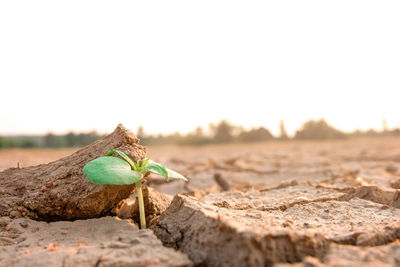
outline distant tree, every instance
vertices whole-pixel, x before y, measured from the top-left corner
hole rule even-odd
[[[48,133],[44,138],[44,146],[47,147],[52,148],[59,147],[61,144],[59,138],[57,138],[54,134],[50,133]]]
[[[0,137],[0,148],[5,148],[6,146],[6,140],[2,137]]]
[[[80,146],[85,146],[94,142],[101,138],[102,136],[96,133],[98,132],[95,131],[93,131],[89,133],[82,133],[78,135],[77,136],[77,144]]]
[[[11,148],[16,147],[19,145],[16,142],[7,138],[0,137],[0,148]]]
[[[311,120],[304,123],[301,129],[296,132],[295,139],[314,139],[318,140],[331,139],[336,139],[345,138],[345,134],[329,125],[324,119],[319,119],[321,120]]]
[[[279,139],[284,140],[290,139],[288,137],[284,123],[284,121],[282,120],[280,120],[280,134]]]
[[[178,145],[203,145],[211,143],[211,139],[205,136],[186,135],[186,136],[181,137],[177,142]]]
[[[244,142],[256,142],[273,140],[274,138],[272,134],[271,134],[269,130],[263,127],[259,127],[261,128],[254,129],[247,131],[242,132],[238,137],[239,141]]]
[[[210,124],[210,129],[212,134],[212,138],[213,142],[218,143],[229,143],[233,141],[234,140],[234,136],[233,134],[235,130],[235,126],[231,124],[227,121],[223,120],[218,123],[219,124],[213,125],[215,124]]]
[[[23,140],[22,140],[19,146],[22,148],[33,148],[38,147],[38,145],[34,140],[30,139],[25,139]]]
[[[55,135],[51,133],[47,134],[44,138],[44,147],[54,148],[67,147],[78,147],[85,146],[96,141],[102,137],[102,136],[98,134],[94,131],[93,131],[89,133],[85,133],[75,134],[71,132],[65,135]]]
[[[180,138],[177,143],[179,145],[202,145],[206,144],[211,143],[211,142],[210,138],[204,135],[202,127],[199,126],[192,132]]]
[[[73,147],[78,145],[77,138],[77,136],[72,132],[70,132],[66,134],[64,138],[65,138],[65,142],[67,147]]]

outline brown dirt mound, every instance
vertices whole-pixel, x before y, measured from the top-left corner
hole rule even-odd
[[[113,133],[100,140],[81,149],[71,155],[50,163],[21,169],[15,168],[8,169],[0,173],[0,216],[20,217],[25,216],[40,220],[69,220],[99,217],[106,214],[121,200],[128,197],[135,185],[98,185],[88,182],[81,170],[87,162],[105,154],[112,149],[122,150],[135,160],[145,157],[145,148],[137,144],[138,140],[133,133],[120,124]]]

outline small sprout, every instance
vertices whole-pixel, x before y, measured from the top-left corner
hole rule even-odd
[[[111,184],[118,185],[131,184],[135,183],[138,195],[140,222],[141,229],[145,229],[146,225],[142,189],[142,180],[147,174],[152,173],[164,176],[167,182],[169,178],[180,179],[188,182],[187,178],[176,172],[167,168],[161,164],[153,161],[148,158],[135,162],[130,159],[124,152],[116,150],[112,150],[107,153],[105,157],[100,157],[89,162],[84,166],[83,171],[84,174],[88,180],[96,184]],[[118,154],[121,158],[110,156],[114,154]]]

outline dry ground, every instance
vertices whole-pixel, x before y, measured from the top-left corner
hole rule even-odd
[[[185,193],[176,197],[154,227],[154,232],[164,245],[179,249],[183,254],[177,254],[172,250],[165,250],[165,255],[171,255],[181,260],[180,266],[190,266],[192,261],[196,266],[268,266],[278,263],[293,263],[297,266],[400,266],[400,138],[375,138],[371,139],[356,139],[320,142],[273,142],[267,143],[219,145],[192,147],[162,146],[148,148],[148,157],[182,173],[191,180],[187,183],[176,180],[166,183],[160,178],[151,175],[146,183],[161,192],[173,195]],[[0,150],[0,170],[16,166],[19,161],[23,167],[49,162],[70,154],[77,149],[61,149],[57,150]],[[30,237],[14,244],[26,231],[22,229],[26,223],[15,220],[0,222],[4,256],[22,251],[17,245],[38,241]],[[132,263],[132,257],[119,258],[112,256],[117,245],[119,250],[130,256],[136,241],[130,239],[125,243],[118,239],[118,244],[107,244],[111,259],[105,259],[104,266],[108,266],[107,260],[120,260],[116,266],[122,266],[127,262]],[[103,253],[105,244],[93,250],[84,251],[85,256],[70,258],[59,252],[64,263],[86,260],[91,255],[87,266],[98,266],[104,259],[97,259],[98,251]],[[54,243],[71,246],[66,239],[58,236]],[[47,233],[46,228],[53,225],[58,229],[57,223],[53,223],[37,233]],[[14,266],[23,266],[23,258]],[[157,241],[149,236],[149,244]],[[53,247],[43,247],[51,252]],[[161,257],[155,265],[165,260]],[[153,243],[163,250],[160,243]],[[56,257],[50,257],[56,261],[61,261]],[[28,221],[33,226],[36,222]],[[147,262],[145,258],[139,262]],[[173,266],[169,263],[164,266]]]
[[[286,181],[312,181],[321,182],[338,177],[351,177],[364,185],[377,185],[385,187],[393,187],[400,173],[400,138],[375,138],[371,139],[355,139],[332,141],[308,141],[276,142],[245,144],[214,145],[200,146],[154,146],[148,148],[148,156],[155,160],[160,162],[185,174],[191,181],[187,184],[178,181],[174,181],[166,184],[156,178],[150,179],[149,184],[161,191],[172,195],[198,189],[208,189],[216,183],[223,184],[227,182],[229,187],[236,184],[255,186],[273,186]],[[78,149],[71,148],[69,149],[20,149],[0,150],[0,171],[12,167],[16,167],[18,162],[24,167],[51,162],[74,152]]]

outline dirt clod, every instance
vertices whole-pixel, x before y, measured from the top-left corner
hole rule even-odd
[[[98,219],[79,220],[72,222],[54,222],[50,223],[34,221],[27,219],[18,219],[8,222],[15,234],[9,234],[6,241],[0,240],[0,266],[30,266],[34,267],[49,266],[114,266],[118,267],[127,266],[192,266],[191,261],[184,254],[163,246],[150,230],[139,230],[137,226],[128,220],[122,220],[111,217],[105,217]],[[21,232],[20,223],[27,222],[33,227],[38,229],[35,233]],[[59,229],[65,229],[67,234],[61,233]],[[0,217],[5,223],[8,218]],[[4,236],[4,232],[0,232],[0,236]]]
[[[88,182],[82,172],[83,166],[88,162],[100,156],[104,156],[110,149],[116,149],[126,152],[134,161],[145,157],[145,149],[137,144],[138,140],[131,132],[120,124],[113,133],[98,141],[83,148],[71,155],[47,164],[24,168],[13,168],[0,172],[0,216],[20,217],[24,215],[35,219],[52,221],[59,220],[68,220],[98,217],[107,213],[121,200],[128,197],[134,186],[130,185],[98,185]]]
[[[286,188],[262,192],[258,191],[217,193],[206,196],[202,202],[194,198],[180,195],[175,196],[170,206],[160,217],[155,229],[156,235],[168,246],[174,247],[187,254],[196,265],[226,266],[259,266],[282,262],[299,262],[306,256],[311,256],[323,259],[332,243],[357,245],[358,246],[373,246],[386,244],[395,241],[400,235],[400,210],[390,207],[383,209],[381,204],[358,198],[353,198],[349,200],[341,200],[342,195],[333,191],[317,189],[303,185],[297,185],[290,189]],[[298,201],[293,197],[301,193],[307,200]],[[215,200],[228,205],[215,205]]]

